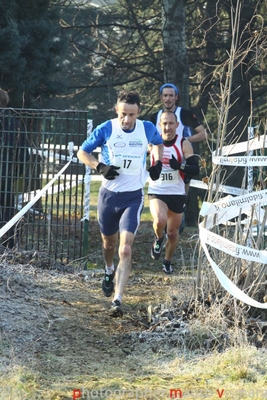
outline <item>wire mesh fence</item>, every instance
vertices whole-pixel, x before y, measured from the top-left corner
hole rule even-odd
[[[82,257],[83,235],[83,225],[82,220],[83,208],[84,186],[83,180],[84,168],[75,157],[77,149],[87,136],[87,129],[88,113],[84,111],[13,109],[0,109],[0,155],[1,197],[0,201],[1,221],[1,227],[7,222],[45,186],[66,164],[71,157],[70,143],[73,144],[74,157],[65,171],[45,193],[4,236],[0,239],[3,245],[11,248],[16,246],[21,250],[31,250],[46,251],[56,259],[65,262]]]

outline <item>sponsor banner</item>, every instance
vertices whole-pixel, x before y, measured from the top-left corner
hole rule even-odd
[[[224,238],[217,234],[209,231],[200,225],[200,235],[201,239],[207,244],[221,251],[237,258],[245,259],[249,261],[253,261],[255,262],[267,264],[267,251],[263,251],[251,248],[234,243],[229,240]]]
[[[267,309],[267,303],[261,303],[253,299],[246,294],[233,283],[223,272],[219,267],[212,259],[207,248],[205,241],[200,234],[200,239],[202,247],[220,283],[224,288],[229,293],[234,297],[246,304],[250,305],[250,306],[263,309]]]
[[[254,166],[266,166],[267,164],[267,157],[265,156],[241,156],[235,157],[217,156],[213,156],[212,158],[212,162],[217,165],[239,166],[241,167]]]
[[[209,252],[207,245],[225,253],[233,257],[246,260],[248,262],[255,262],[263,265],[267,264],[267,251],[244,246],[233,242],[209,230],[214,226],[221,224],[233,224],[229,221],[241,214],[245,214],[249,217],[240,223],[246,223],[250,225],[253,219],[253,224],[262,223],[265,216],[265,211],[263,207],[267,204],[267,190],[252,192],[245,191],[237,193],[230,192],[225,190],[224,193],[231,194],[214,203],[204,202],[199,214],[206,218],[199,225],[199,236],[201,245],[220,283],[224,289],[234,297],[244,303],[256,308],[267,309],[267,303],[261,303],[251,298],[234,284],[223,272],[217,264],[213,260]],[[212,160],[214,164],[246,167],[263,166],[267,166],[267,157],[249,155],[249,152],[267,147],[267,139],[264,135],[245,142],[224,146],[219,155],[217,151],[212,153]],[[229,155],[238,153],[247,153],[242,156],[231,157]],[[237,194],[235,198],[230,195],[232,195]]]
[[[214,203],[203,202],[202,207],[200,211],[200,215],[204,216],[218,213],[222,211],[226,211],[235,208],[241,209],[243,208],[245,209],[250,207],[253,205],[259,205],[263,206],[267,204],[267,190],[261,190],[263,191],[253,192],[240,196],[235,197],[227,196]]]

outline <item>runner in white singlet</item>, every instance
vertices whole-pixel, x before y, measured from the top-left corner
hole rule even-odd
[[[144,197],[143,189],[148,173],[153,180],[159,179],[162,167],[161,159],[163,151],[162,138],[153,124],[149,121],[142,121],[136,118],[140,115],[140,99],[138,93],[131,91],[121,91],[118,96],[116,107],[117,118],[105,122],[97,127],[83,144],[78,152],[78,158],[86,165],[95,169],[102,174],[103,179],[98,198],[98,219],[102,240],[102,247],[105,264],[105,274],[102,287],[105,296],[110,297],[115,289],[114,296],[110,311],[110,316],[120,318],[123,314],[121,306],[123,293],[130,275],[132,264],[132,247],[137,230],[139,226],[141,213],[143,207]],[[146,160],[147,148],[150,143],[154,146],[156,162],[146,172]],[[113,261],[118,240],[119,240],[119,263],[116,269]],[[92,154],[97,147],[101,147],[101,158],[99,162]],[[116,283],[115,288],[113,281],[116,273]]]

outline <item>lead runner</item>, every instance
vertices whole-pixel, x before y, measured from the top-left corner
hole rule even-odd
[[[159,179],[162,167],[161,161],[163,152],[162,138],[154,125],[149,121],[142,121],[138,119],[140,112],[140,98],[138,93],[133,91],[120,91],[115,108],[118,117],[107,121],[97,127],[83,144],[77,154],[79,159],[86,165],[95,169],[102,174],[103,179],[98,198],[98,219],[102,240],[102,250],[105,263],[105,275],[102,284],[102,289],[106,297],[110,297],[114,290],[114,281],[115,275],[115,292],[110,311],[110,316],[119,317],[123,316],[122,305],[122,298],[132,267],[132,247],[139,224],[144,202],[144,187],[147,175],[146,168],[146,157],[148,144],[153,144],[155,160],[154,165],[148,169],[152,181]],[[116,269],[113,261],[115,253],[119,238],[119,263]],[[97,160],[92,153],[97,147],[101,147],[101,161]]]

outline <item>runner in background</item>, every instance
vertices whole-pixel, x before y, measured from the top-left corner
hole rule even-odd
[[[179,105],[180,103],[179,89],[174,84],[170,83],[166,83],[160,87],[159,92],[163,108],[150,116],[150,120],[154,123],[160,133],[161,133],[160,120],[161,115],[163,111],[171,111],[175,113],[177,117],[178,125],[176,130],[176,134],[181,138],[185,138],[190,142],[192,146],[196,143],[205,141],[207,138],[207,133],[203,126],[199,120],[193,112],[184,108]],[[184,180],[185,182],[186,194],[188,198],[191,176],[185,175]],[[183,213],[183,219],[180,228],[180,232],[181,234],[185,226],[185,216]]]
[[[155,181],[149,180],[148,193],[150,206],[150,210],[153,220],[153,226],[155,237],[151,250],[151,257],[156,260],[159,259],[163,246],[165,228],[167,225],[167,239],[165,247],[165,255],[162,266],[163,270],[166,274],[171,274],[173,271],[171,260],[177,247],[179,239],[179,229],[182,222],[182,218],[186,203],[186,194],[184,178],[185,173],[189,177],[199,174],[199,157],[193,154],[193,149],[189,142],[177,135],[177,129],[179,124],[177,120],[177,115],[171,111],[162,111],[160,118],[160,125],[164,148],[162,162],[162,166],[161,179]],[[151,165],[153,166],[155,161],[154,148],[151,153]]]

